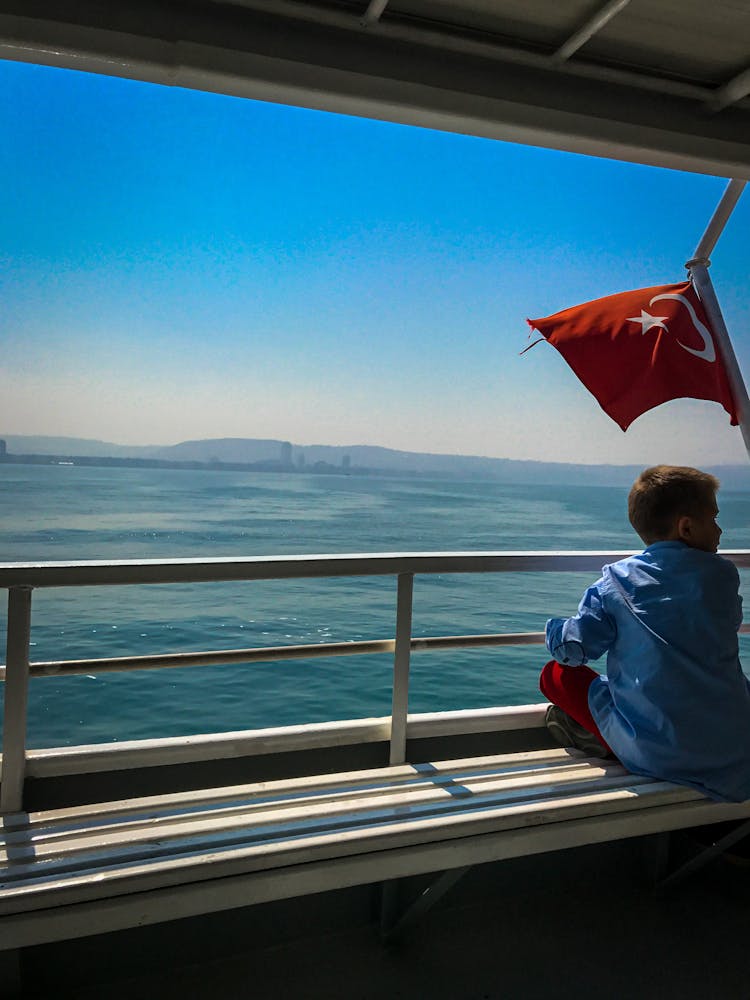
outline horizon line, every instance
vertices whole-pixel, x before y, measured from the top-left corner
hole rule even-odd
[[[345,451],[356,448],[380,450],[402,455],[446,459],[473,459],[479,461],[571,467],[628,469],[649,467],[649,463],[617,463],[553,461],[532,458],[524,459],[451,452],[424,452],[373,444],[354,444],[340,445],[316,443],[312,444],[301,444],[282,438],[223,437],[211,438],[189,438],[170,444],[124,444],[99,438],[82,437],[70,435],[0,433],[0,441],[10,438],[46,438],[57,441],[77,441],[119,448],[139,448],[170,449],[182,445],[232,441],[237,442],[261,442],[283,445],[287,444],[294,448],[305,449],[324,448]],[[750,467],[741,462],[710,463],[709,468],[746,469],[750,472]],[[44,457],[44,452],[8,452],[7,455],[24,455]],[[70,457],[118,458],[114,455],[86,456],[71,455]],[[223,461],[216,459],[219,464],[254,464],[249,462]]]

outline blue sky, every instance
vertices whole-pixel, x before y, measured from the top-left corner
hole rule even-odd
[[[615,463],[744,461],[741,439],[717,404],[678,400],[640,418],[625,434],[605,416],[551,347],[543,343],[520,358],[527,339],[525,319],[629,288],[679,281],[726,180],[27,64],[0,62],[0,162],[4,193],[0,231],[3,433],[64,434],[142,445],[208,437],[275,437],[301,444],[377,444],[411,450]],[[713,256],[712,274],[744,373],[750,372],[750,307],[748,300],[750,193],[745,192]]]

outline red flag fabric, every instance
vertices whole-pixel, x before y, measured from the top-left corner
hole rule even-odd
[[[732,425],[739,423],[727,375],[701,302],[691,282],[687,282],[630,291],[595,300],[528,323],[556,348],[580,380],[595,397],[604,411],[624,430],[641,414],[669,400],[686,397],[720,402],[730,416]]]

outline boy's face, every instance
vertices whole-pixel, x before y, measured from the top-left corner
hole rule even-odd
[[[715,553],[717,551],[722,530],[716,522],[719,511],[715,497],[700,515],[686,516],[679,519],[679,538],[691,547],[704,551]]]

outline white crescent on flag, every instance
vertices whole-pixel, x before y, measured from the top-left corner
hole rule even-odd
[[[685,350],[699,358],[711,363],[715,362],[716,358],[715,346],[710,331],[698,318],[690,301],[681,294],[673,293],[664,293],[655,296],[649,301],[650,307],[656,302],[663,300],[675,300],[681,302],[688,309],[693,325],[703,342],[703,348],[699,350],[688,346],[678,340],[677,343]]]

